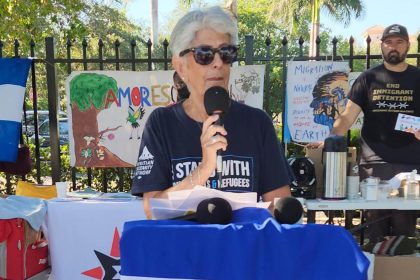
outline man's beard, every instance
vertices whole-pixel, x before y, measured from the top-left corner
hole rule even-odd
[[[392,51],[388,53],[388,55],[384,56],[386,55],[382,52],[383,57],[386,62],[392,65],[396,65],[400,63],[405,61],[406,55],[408,53],[404,53],[400,55],[398,51]]]

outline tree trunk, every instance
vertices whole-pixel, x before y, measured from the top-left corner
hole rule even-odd
[[[316,40],[319,35],[319,28],[320,22],[319,18],[320,8],[320,0],[311,0],[311,20],[312,24],[310,36],[309,55],[311,57],[315,57],[316,55]]]
[[[75,158],[75,167],[132,167],[132,165],[122,160],[117,156],[112,153],[106,148],[100,144],[101,136],[98,131],[97,114],[100,112],[92,105],[89,109],[82,111],[79,110],[78,106],[72,106],[72,127],[74,140]]]
[[[153,50],[155,45],[158,43],[158,0],[150,0],[151,21],[151,32],[152,50]]]

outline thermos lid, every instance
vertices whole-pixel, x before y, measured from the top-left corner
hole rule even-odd
[[[331,135],[324,140],[324,146],[323,151],[326,152],[347,152],[347,140],[345,136],[333,135]]]

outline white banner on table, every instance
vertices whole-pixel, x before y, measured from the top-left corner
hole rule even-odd
[[[287,74],[287,124],[290,132],[291,140],[298,142],[312,142],[323,141],[330,134],[334,121],[344,109],[347,102],[347,96],[349,89],[348,78],[349,68],[347,62],[297,61],[292,61],[288,63]]]
[[[143,200],[111,201],[85,200],[79,201],[48,201],[47,224],[49,248],[51,259],[52,275],[51,279],[63,280],[86,279],[120,279],[120,261],[119,240],[122,233],[123,226],[126,221],[141,220],[146,219],[143,208]]]
[[[174,102],[176,95],[176,91],[172,90],[173,80],[173,71],[147,71],[143,72],[125,71],[75,71],[66,80],[66,91],[68,103],[70,156],[72,166],[83,167],[134,167],[137,161],[138,151],[145,122],[155,108],[168,105]],[[254,107],[262,108],[263,100],[264,73],[265,65],[249,65],[231,68],[231,72],[229,89],[233,99]]]

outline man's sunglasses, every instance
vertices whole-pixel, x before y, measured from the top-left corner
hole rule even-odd
[[[193,52],[193,56],[196,62],[201,65],[208,65],[212,63],[214,59],[216,53],[219,53],[222,61],[226,64],[230,64],[237,60],[238,47],[233,45],[224,46],[219,48],[214,48],[207,46],[202,46],[186,49],[180,52],[179,55],[181,57],[190,52]]]

